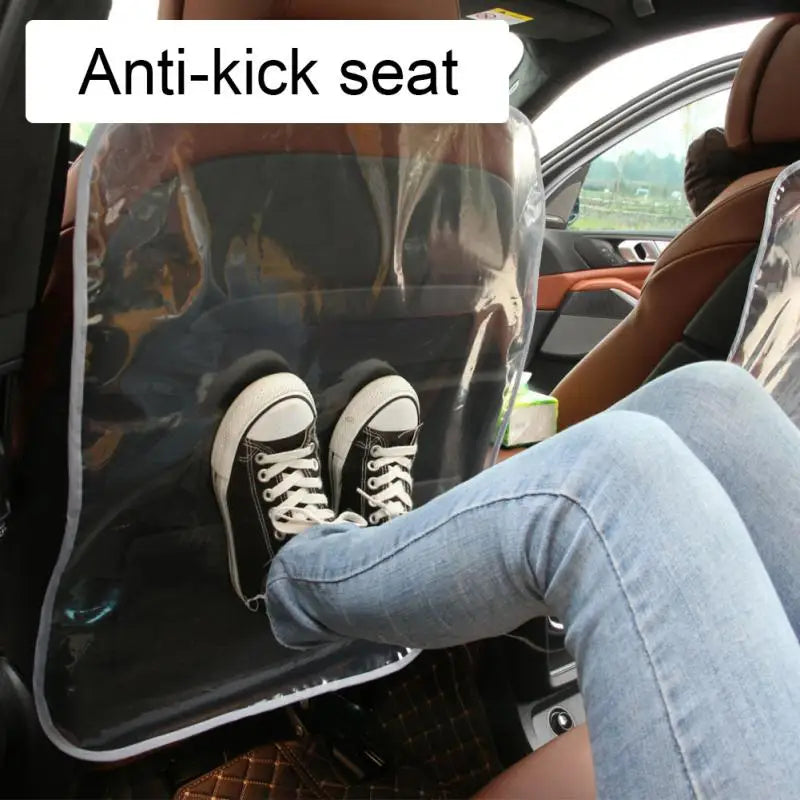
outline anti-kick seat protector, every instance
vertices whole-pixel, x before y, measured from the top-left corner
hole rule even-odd
[[[225,534],[211,487],[209,457],[215,430],[228,404],[249,382],[287,367],[306,381],[318,402],[322,446],[353,391],[368,378],[394,370],[412,381],[421,399],[423,428],[415,472],[415,502],[420,504],[491,465],[498,449],[498,421],[508,395],[517,388],[532,326],[544,218],[543,194],[534,137],[528,121],[514,111],[505,125],[102,126],[96,130],[85,155],[80,180],[74,263],[74,331],[70,423],[70,500],[62,550],[45,599],[37,645],[34,686],[39,719],[55,745],[74,757],[95,761],[118,761],[234,720],[388,674],[410,662],[416,652],[358,641],[302,652],[285,650],[273,640],[266,615],[247,610],[229,582]]]
[[[755,376],[796,424],[800,427],[800,160],[783,170],[774,183],[770,192],[765,223],[738,332],[731,351],[730,360],[742,366]]]

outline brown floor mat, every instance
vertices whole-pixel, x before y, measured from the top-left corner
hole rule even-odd
[[[371,780],[358,782],[333,756],[328,740],[312,733],[297,740],[272,744],[253,750],[194,781],[176,793],[177,800],[385,800],[389,798],[468,798],[501,770],[474,678],[475,648],[458,648],[422,654],[415,663],[400,673],[359,691],[361,703],[367,690],[373,716],[397,759],[396,767]]]

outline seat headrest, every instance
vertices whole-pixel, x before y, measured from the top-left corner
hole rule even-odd
[[[459,0],[323,0],[233,0],[160,0],[159,18],[171,20],[234,19],[460,19]]]
[[[684,176],[684,192],[689,205],[695,216],[699,216],[717,197],[726,188],[737,179],[747,173],[748,158],[731,150],[726,141],[724,131],[720,128],[712,128],[703,133],[690,144],[686,156]]]
[[[729,147],[740,152],[749,152],[760,146],[800,142],[800,81],[797,76],[800,71],[800,14],[788,14],[774,18],[757,36],[744,56],[734,81],[728,105],[725,132]]]

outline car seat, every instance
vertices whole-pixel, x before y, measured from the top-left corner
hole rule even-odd
[[[480,471],[495,458],[502,412],[521,375],[532,317],[544,212],[535,145],[528,120],[513,111],[507,125],[119,125],[98,127],[71,184],[63,248],[49,288],[69,298],[73,273],[75,318],[71,373],[70,495],[64,544],[45,600],[33,675],[38,713],[49,738],[72,757],[116,762],[218,725],[399,669],[415,655],[401,648],[350,642],[303,655],[284,650],[271,639],[266,619],[243,608],[228,585],[224,537],[208,478],[208,445],[227,402],[251,380],[273,369],[292,369],[312,387],[319,406],[322,441],[365,370],[398,370],[413,382],[421,400],[424,431],[414,477],[418,504]],[[233,4],[188,0],[171,13],[229,16]],[[452,3],[405,3],[404,16],[440,16]],[[302,2],[262,5],[271,14],[304,16]],[[38,425],[27,425],[27,453],[43,449]],[[48,347],[40,337],[33,380],[41,380]],[[364,15],[364,5],[344,3],[341,16]],[[29,415],[37,414],[36,391],[26,404]],[[74,263],[66,245],[74,238]]]
[[[796,288],[800,277],[800,160],[784,170],[774,184],[769,199],[764,229],[748,288],[747,297],[729,360],[742,366],[759,381],[798,427],[800,422],[800,305]]]
[[[771,161],[772,167],[752,172],[734,181],[663,251],[643,287],[637,305],[617,327],[568,373],[552,393],[559,399],[559,424],[562,429],[605,409],[635,390],[650,377],[697,358],[726,358],[731,338],[721,347],[707,348],[703,343],[708,333],[715,342],[731,336],[739,316],[743,296],[763,226],[770,188],[781,170],[800,156],[800,83],[795,78],[800,67],[800,13],[777,17],[762,30],[744,56],[731,90],[724,133],[730,148],[748,158]],[[711,312],[702,315],[702,341],[696,340],[692,332],[684,333],[707,302],[734,272],[738,281],[721,293]],[[725,321],[718,319],[719,310],[728,308]],[[739,305],[729,310],[731,300]]]

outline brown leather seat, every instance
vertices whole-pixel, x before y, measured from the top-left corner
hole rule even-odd
[[[725,130],[728,145],[737,152],[760,162],[772,152],[774,167],[749,174],[729,185],[710,206],[665,249],[643,287],[638,304],[628,317],[583,359],[553,391],[560,401],[560,427],[564,428],[606,409],[636,389],[645,381],[671,347],[679,341],[686,326],[719,285],[759,244],[771,185],[783,167],[800,156],[800,81],[796,80],[800,66],[800,13],[777,17],[764,28],[745,55],[733,85],[728,106]]]

